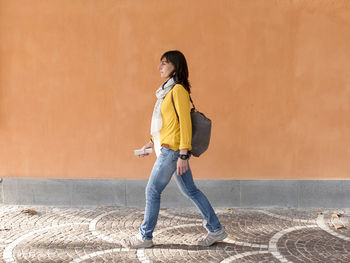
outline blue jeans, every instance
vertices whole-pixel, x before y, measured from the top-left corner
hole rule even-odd
[[[211,205],[205,195],[195,186],[190,168],[185,173],[180,176],[178,176],[176,172],[177,168],[177,162],[179,155],[179,151],[175,151],[163,147],[160,154],[155,163],[150,176],[146,189],[146,205],[144,217],[144,220],[139,230],[144,240],[152,240],[152,234],[155,228],[157,222],[160,206],[160,200],[162,191],[164,190],[173,175],[177,184],[184,195],[191,199],[200,211],[203,217],[207,221],[206,227],[208,231],[214,233],[221,230],[222,227]]]

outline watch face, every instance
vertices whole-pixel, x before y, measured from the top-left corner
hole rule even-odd
[[[182,160],[187,160],[189,157],[189,155],[185,155],[181,154],[180,157]]]

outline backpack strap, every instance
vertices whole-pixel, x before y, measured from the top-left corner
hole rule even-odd
[[[173,95],[173,91],[171,91],[171,97],[173,106],[177,117],[179,123],[179,118],[174,102]]]
[[[197,111],[194,104],[190,95],[189,94],[189,98],[195,112],[196,111]]]
[[[179,122],[179,118],[174,102],[173,95],[173,91],[171,91],[171,97],[173,106],[178,120]],[[193,102],[190,95],[189,94],[189,98],[191,103],[193,107],[192,110],[197,111]]]

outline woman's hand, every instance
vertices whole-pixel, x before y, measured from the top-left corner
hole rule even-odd
[[[145,149],[149,148],[153,148],[153,144],[154,145],[152,141],[150,141],[140,149],[143,151],[145,151]],[[140,155],[138,156],[141,157],[139,156],[143,157],[149,155],[149,153],[145,153]]]
[[[185,173],[188,169],[189,168],[188,161],[189,160],[183,160],[179,158],[178,157],[177,166],[177,175],[180,176]],[[180,154],[188,154],[188,149],[181,149],[180,152]]]
[[[188,169],[188,160],[183,160],[179,158],[178,157],[177,166],[177,175],[180,176],[185,173]]]

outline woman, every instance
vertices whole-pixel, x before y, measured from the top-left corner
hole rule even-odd
[[[122,245],[129,248],[145,248],[153,246],[152,235],[157,222],[160,206],[160,197],[162,192],[169,182],[173,174],[177,184],[184,195],[191,199],[200,211],[207,223],[206,226],[208,234],[204,239],[199,241],[197,245],[206,246],[210,246],[216,242],[221,241],[228,236],[222,227],[212,207],[206,197],[194,184],[189,164],[191,145],[192,129],[190,113],[190,85],[188,79],[188,69],[186,60],[183,54],[178,51],[168,51],[161,56],[161,62],[159,66],[160,76],[167,80],[156,92],[157,100],[152,117],[151,130],[152,139],[142,148],[143,150],[154,147],[157,157],[146,188],[146,207],[143,222],[139,229],[139,233],[135,236],[129,239],[122,240]]]

